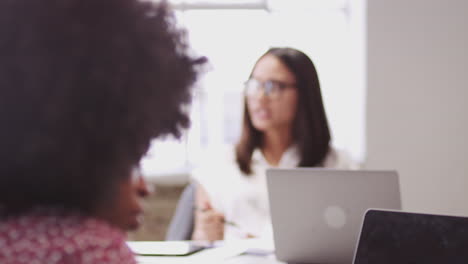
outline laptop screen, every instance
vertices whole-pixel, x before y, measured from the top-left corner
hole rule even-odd
[[[275,254],[278,260],[288,263],[344,263],[348,264],[352,262],[359,233],[364,213],[370,208],[383,208],[395,210],[401,208],[398,175],[395,171],[342,170],[311,168],[277,169],[267,169],[267,183],[275,249]]]
[[[390,264],[401,263],[410,264],[414,263],[435,264],[455,264],[468,263],[468,218],[462,217],[435,215],[400,212],[395,212],[375,210],[370,210],[366,213],[355,257],[354,264]]]

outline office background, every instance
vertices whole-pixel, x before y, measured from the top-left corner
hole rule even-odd
[[[468,97],[468,22],[468,2],[463,0],[368,0],[367,5],[367,110],[367,124],[366,133],[367,149],[366,168],[395,168],[400,172],[403,204],[404,209],[463,215],[468,215],[468,105],[465,101]]]
[[[468,97],[468,54],[465,50],[468,44],[468,2],[460,0],[369,0],[362,2],[366,8],[359,9],[364,13],[356,23],[365,23],[363,35],[364,60],[360,62],[366,70],[363,82],[365,88],[364,101],[365,117],[363,134],[364,140],[363,145],[364,151],[363,166],[369,169],[397,169],[400,175],[403,207],[407,210],[460,215],[468,215],[468,139],[468,105],[465,101]],[[136,239],[157,239],[162,237],[166,223],[170,218],[175,203],[184,181],[165,181],[157,181],[159,189],[149,204],[149,216],[143,229],[130,236]]]

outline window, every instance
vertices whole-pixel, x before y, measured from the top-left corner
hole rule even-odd
[[[187,29],[191,45],[197,54],[207,56],[209,60],[209,70],[198,84],[194,103],[191,109],[192,126],[181,141],[172,140],[154,141],[148,155],[142,162],[143,172],[148,176],[186,173],[196,164],[204,150],[236,142],[240,130],[243,101],[242,95],[243,83],[248,77],[255,61],[271,46],[290,46],[304,51],[314,62],[318,72],[325,106],[332,134],[333,145],[350,153],[352,157],[358,161],[363,161],[365,154],[364,131],[365,127],[364,40],[364,0],[317,0],[301,1],[297,0],[229,1],[174,1],[169,1],[174,5],[179,23]]]

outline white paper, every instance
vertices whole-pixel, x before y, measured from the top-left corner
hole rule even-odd
[[[247,251],[249,246],[248,243],[242,243],[240,241],[233,243],[223,243],[213,248],[208,248],[187,256],[145,256],[137,255],[136,259],[138,263],[151,264],[155,263],[160,264],[205,263],[203,264],[216,263],[220,263],[225,260],[232,257],[237,256]],[[147,241],[142,242],[140,241],[126,242],[135,253],[144,254],[162,254],[160,252],[179,251],[190,242],[184,241],[153,241],[155,242]]]

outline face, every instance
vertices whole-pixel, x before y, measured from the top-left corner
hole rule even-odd
[[[247,109],[253,125],[258,131],[267,132],[278,130],[291,130],[296,113],[297,105],[297,90],[295,86],[296,80],[294,75],[279,59],[272,55],[264,55],[257,63],[252,73],[251,78],[262,84],[264,89],[260,89],[255,93],[247,93],[246,97],[247,101]],[[271,81],[282,84],[281,89],[275,89],[276,91],[267,95],[265,88]]]
[[[114,225],[123,230],[133,230],[139,227],[143,220],[143,204],[142,206],[143,199],[149,195],[149,189],[142,175],[138,171],[134,170],[131,176],[121,180],[117,183],[115,195],[113,195],[111,202],[104,204],[100,214],[104,218]]]

